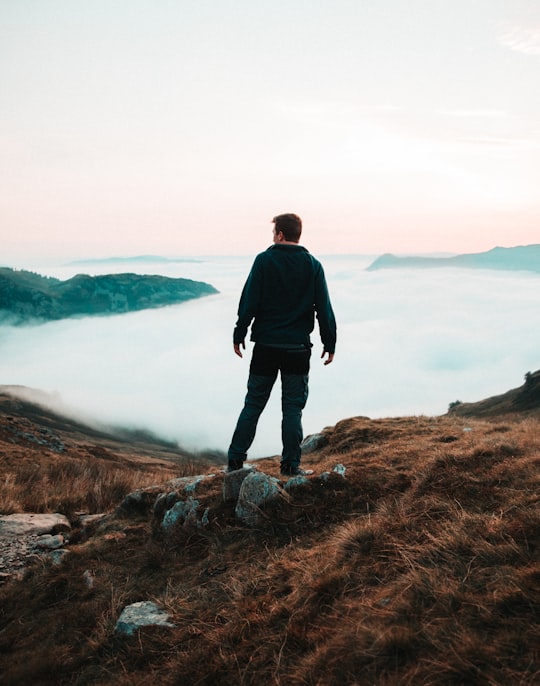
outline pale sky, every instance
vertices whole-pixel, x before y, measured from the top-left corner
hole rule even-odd
[[[270,244],[273,215],[295,211],[305,220],[303,242],[313,253],[471,252],[540,241],[540,1],[536,0],[71,0],[0,0],[0,263],[15,267],[36,259],[145,254],[184,255],[254,253]]]

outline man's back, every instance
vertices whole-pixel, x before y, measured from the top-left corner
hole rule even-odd
[[[269,345],[292,343],[310,345],[310,334],[314,327],[314,315],[316,311],[321,327],[321,337],[326,349],[333,352],[335,344],[335,323],[322,266],[303,246],[275,244],[257,256],[243,290],[238,311],[239,317],[234,335],[234,341],[244,340],[250,322],[254,317],[251,339],[256,342]]]

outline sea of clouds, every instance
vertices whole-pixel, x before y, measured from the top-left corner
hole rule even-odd
[[[463,269],[389,270],[365,271],[374,258],[363,256],[330,256],[322,258],[338,323],[338,344],[334,363],[324,367],[320,359],[322,348],[317,329],[312,338],[314,343],[309,398],[304,415],[304,434],[314,433],[345,418],[360,415],[372,417],[445,414],[451,401],[476,401],[520,386],[525,372],[540,369],[540,275],[532,273]],[[52,393],[58,402],[82,419],[135,428],[146,428],[191,450],[226,450],[244,398],[252,343],[248,343],[245,357],[241,361],[232,351],[232,332],[239,295],[253,258],[245,257],[208,257],[189,262],[77,266],[17,265],[64,279],[82,271],[92,274],[123,271],[164,274],[209,282],[221,293],[175,306],[116,316],[66,320],[35,326],[0,326],[0,384],[22,385]],[[278,384],[261,419],[250,457],[277,455],[280,450],[280,393]]]

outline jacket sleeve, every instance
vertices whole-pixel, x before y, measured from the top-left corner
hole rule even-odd
[[[317,271],[315,279],[315,309],[318,322],[321,339],[325,352],[333,354],[335,353],[337,330],[335,317],[332,306],[322,265]]]
[[[262,280],[262,276],[259,257],[257,257],[254,262],[242,291],[238,308],[238,316],[233,335],[233,342],[238,345],[244,341],[249,327],[257,312],[261,298]]]

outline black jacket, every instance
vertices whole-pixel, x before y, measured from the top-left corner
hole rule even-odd
[[[238,310],[238,317],[233,336],[234,343],[239,344],[244,340],[252,320],[251,341],[263,344],[310,344],[310,334],[314,328],[314,317],[317,316],[322,343],[327,353],[334,353],[336,341],[336,324],[322,265],[302,245],[274,244],[256,257],[242,292]]]

